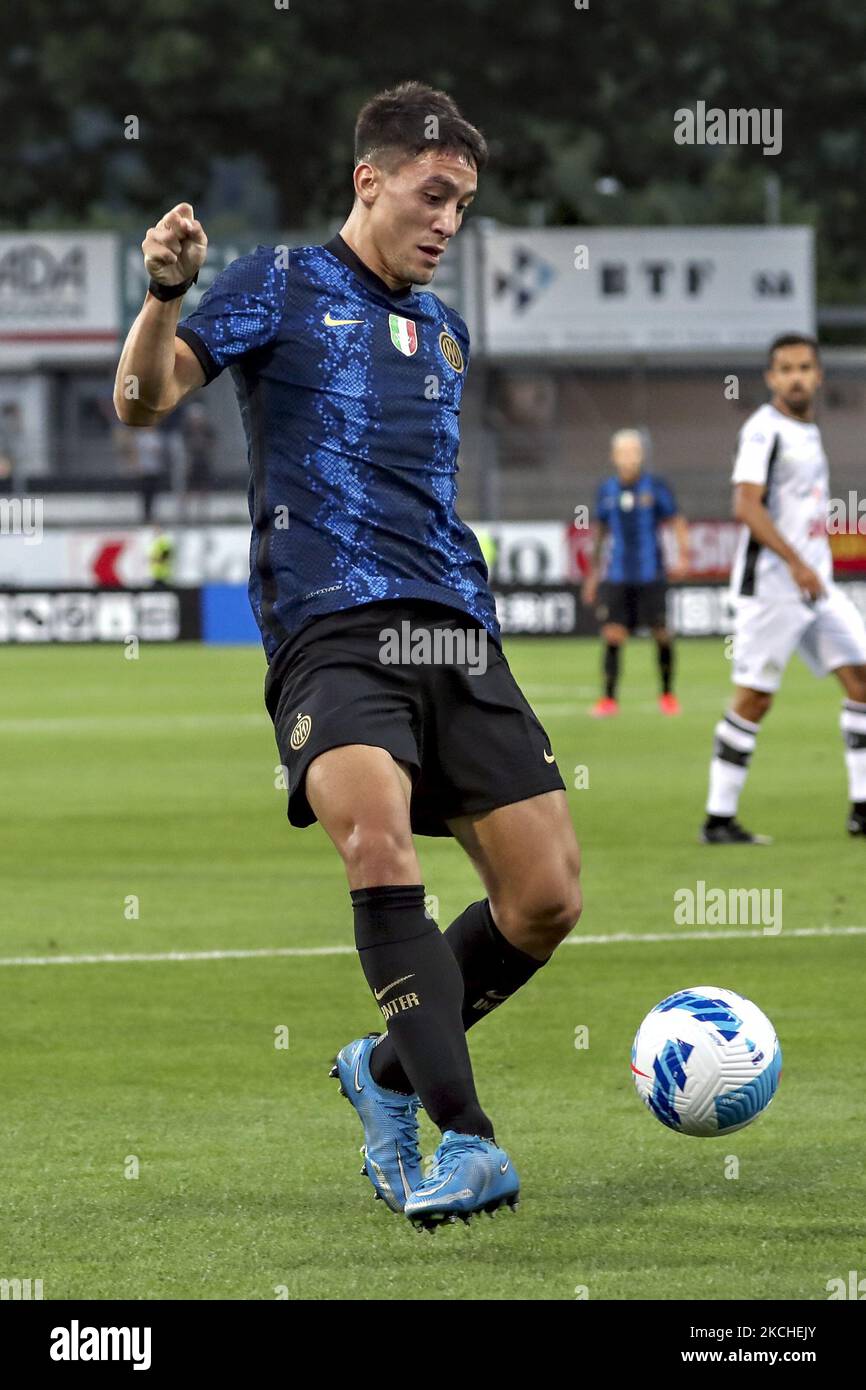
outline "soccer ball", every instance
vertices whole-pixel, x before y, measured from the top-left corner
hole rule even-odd
[[[675,992],[652,1009],[638,1029],[632,1049],[632,1071],[639,1096],[658,1120],[678,1133],[706,1137],[729,1134],[750,1124],[772,1101],[781,1074],[782,1054],[772,1023],[752,1001],[730,990],[701,985]]]

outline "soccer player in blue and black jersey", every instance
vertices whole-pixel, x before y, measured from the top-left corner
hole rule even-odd
[[[680,705],[673,691],[673,640],[666,621],[666,578],[658,529],[663,522],[672,521],[678,546],[678,563],[669,576],[678,580],[688,572],[688,528],[667,482],[643,469],[644,444],[637,430],[620,430],[611,439],[611,459],[616,473],[602,481],[597,494],[594,551],[590,572],[584,584],[583,599],[590,607],[600,600],[596,610],[605,647],[603,662],[604,694],[590,710],[594,717],[611,717],[619,713],[617,695],[622,647],[637,627],[648,627],[657,645],[661,685],[659,707],[666,716],[680,713]],[[608,546],[604,583],[598,591],[604,546]]]
[[[340,1049],[333,1071],[364,1125],[366,1176],[390,1208],[428,1226],[517,1201],[518,1176],[477,1096],[465,1033],[529,981],[573,927],[580,913],[579,854],[561,777],[544,730],[514,681],[504,654],[482,551],[455,509],[459,413],[470,352],[468,329],[459,314],[425,290],[475,194],[486,143],[446,94],[408,82],[366,103],[356,121],[354,203],[340,234],[324,245],[258,248],[220,273],[194,312],[178,325],[181,301],[205,259],[207,239],[189,204],[180,203],[147,232],[142,248],[152,283],[118,364],[114,406],[127,425],[154,424],[226,368],[231,370],[248,442],[252,534],[249,593],[268,659],[265,698],[289,781],[288,818],[295,827],[320,821],[342,859],[351,893],[355,939],[364,976],[388,1025],[386,1033],[357,1038]],[[472,860],[486,891],[442,933],[428,915],[413,833],[454,837]],[[419,1105],[443,1132],[432,1173],[424,1179],[417,1142]],[[410,634],[412,655],[393,660],[392,634]]]

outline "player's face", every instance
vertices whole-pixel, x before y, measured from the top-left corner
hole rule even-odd
[[[461,227],[464,213],[476,191],[477,181],[473,165],[454,153],[434,148],[382,175],[375,201],[370,209],[371,227],[382,262],[397,282],[423,284],[430,282],[451,239]]]
[[[639,440],[619,440],[612,448],[611,459],[621,482],[625,485],[635,482],[640,472],[643,460],[643,449]]]
[[[822,379],[821,371],[814,351],[808,344],[787,346],[776,349],[771,366],[765,374],[765,379],[776,403],[781,404],[793,415],[803,415],[808,413]]]

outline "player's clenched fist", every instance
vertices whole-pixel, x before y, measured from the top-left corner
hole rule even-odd
[[[148,230],[142,244],[146,271],[154,281],[167,286],[173,286],[193,278],[205,261],[207,249],[207,237],[199,221],[194,218],[192,205],[185,203],[177,205]]]

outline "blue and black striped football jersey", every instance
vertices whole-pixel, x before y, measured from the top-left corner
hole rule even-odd
[[[252,524],[249,594],[268,658],[314,618],[376,601],[427,600],[463,611],[500,640],[495,608],[479,543],[456,511],[459,415],[469,353],[469,336],[463,319],[431,292],[389,289],[338,236],[326,244],[293,249],[262,246],[226,267],[176,331],[198,356],[209,383],[227,366],[231,371],[245,430],[250,470],[249,505]]]
[[[605,580],[614,583],[649,583],[664,579],[664,564],[658,532],[659,525],[677,514],[678,508],[673,492],[665,481],[652,474],[641,472],[632,484],[623,484],[616,475],[605,479],[599,487],[596,504],[596,518],[608,526],[610,538]]]

